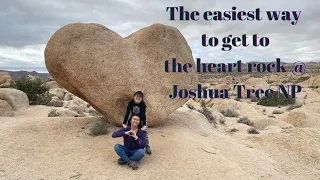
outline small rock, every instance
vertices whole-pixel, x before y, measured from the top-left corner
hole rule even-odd
[[[268,115],[269,118],[275,118],[275,116],[273,115]]]
[[[57,111],[58,116],[69,117],[79,117],[79,114],[73,111],[66,109],[67,110],[63,110]]]
[[[282,110],[276,109],[275,111],[274,109],[272,113],[275,114],[283,114],[285,112]]]
[[[65,96],[64,90],[61,88],[52,88],[54,89],[50,89],[49,92],[51,94],[58,97],[61,101],[62,100],[64,99],[64,94]]]
[[[52,99],[48,104],[48,106],[61,107],[63,107],[63,104],[64,102],[60,100]]]
[[[64,101],[70,101],[72,98],[70,94],[66,93],[64,97]]]
[[[50,89],[48,90],[56,88],[60,88],[56,81],[51,81],[46,83],[46,88]]]

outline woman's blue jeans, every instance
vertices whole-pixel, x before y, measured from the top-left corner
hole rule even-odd
[[[144,149],[129,149],[126,147],[122,145],[118,144],[117,143],[114,147],[114,148],[116,152],[120,157],[122,159],[126,161],[133,160],[133,161],[137,161],[141,160],[144,156]]]

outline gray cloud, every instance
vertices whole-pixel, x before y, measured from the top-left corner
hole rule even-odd
[[[183,1],[183,2],[164,0],[165,1],[156,1],[138,0],[134,1],[124,0],[119,1],[113,0],[73,0],[65,1],[61,0],[51,1],[26,0],[22,1],[14,0],[5,0],[0,8],[0,26],[1,30],[0,35],[0,69],[11,68],[26,68],[45,69],[43,53],[45,45],[53,33],[61,27],[70,23],[79,22],[93,22],[102,24],[124,37],[146,26],[156,23],[161,23],[171,25],[177,27],[185,37],[193,51],[194,58],[200,57],[209,62],[218,62],[235,61],[240,58],[244,61],[272,60],[277,57],[281,57],[285,60],[293,62],[299,60],[307,61],[314,60],[320,60],[320,47],[319,43],[320,37],[320,24],[318,20],[320,12],[317,8],[320,7],[320,2],[316,0],[304,1],[285,1],[273,0],[261,2],[248,0],[236,2],[231,0],[199,1]],[[244,22],[240,21],[227,22],[207,21],[201,19],[198,21],[169,21],[169,14],[166,10],[166,7],[183,5],[187,11],[195,10],[201,13],[205,11],[222,11],[231,10],[231,6],[236,6],[237,10],[250,11],[261,8],[263,21]],[[220,38],[230,34],[237,36],[244,34],[266,36],[270,38],[270,43],[269,47],[261,48],[251,47],[234,47],[230,52],[225,52],[221,51],[221,44],[217,47],[201,47],[201,34],[206,34]],[[265,14],[265,10],[275,10],[302,11],[297,25],[291,25],[290,22],[274,21],[267,21]]]

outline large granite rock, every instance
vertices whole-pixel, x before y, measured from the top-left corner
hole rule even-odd
[[[10,74],[7,72],[0,72],[0,88],[7,88],[11,87],[12,80]]]
[[[0,117],[10,117],[14,116],[14,113],[12,107],[4,100],[0,100]]]
[[[7,72],[0,72],[0,84],[6,83],[7,81],[7,80],[11,79],[11,77],[9,73]]]
[[[180,89],[194,89],[198,81],[191,50],[186,41],[177,28],[159,24],[155,24],[140,30],[124,38],[113,31],[100,24],[88,23],[75,23],[64,26],[54,33],[48,42],[44,53],[46,66],[53,79],[61,86],[73,94],[83,99],[109,119],[115,125],[121,125],[128,101],[132,98],[134,92],[141,89],[145,94],[145,101],[147,105],[147,120],[149,126],[157,125],[163,123],[168,115],[185,103],[189,99],[170,99],[168,95],[172,93],[172,85],[177,84]],[[182,72],[169,73],[164,71],[164,64],[165,60],[170,60],[175,57],[180,64],[190,63],[193,67],[190,73]]]
[[[16,89],[10,88],[0,88],[0,100],[4,100],[11,106],[14,111],[21,109],[25,109],[29,107],[29,100],[27,95],[22,91]]]
[[[264,79],[260,78],[248,78],[244,83],[240,83],[241,85],[245,85],[245,91],[242,86],[241,90],[241,94],[242,98],[247,98],[247,89],[252,89],[256,90],[260,89],[265,90],[269,89],[270,86],[268,84]],[[251,93],[250,94],[250,98],[251,100],[256,99],[255,95]],[[237,92],[236,89],[233,89],[235,87],[232,87],[232,88],[234,92]],[[260,94],[261,97],[265,95],[264,94]]]

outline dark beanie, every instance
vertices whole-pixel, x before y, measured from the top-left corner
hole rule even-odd
[[[141,95],[143,98],[143,92],[141,91],[137,91],[134,93],[134,97],[136,95]]]

